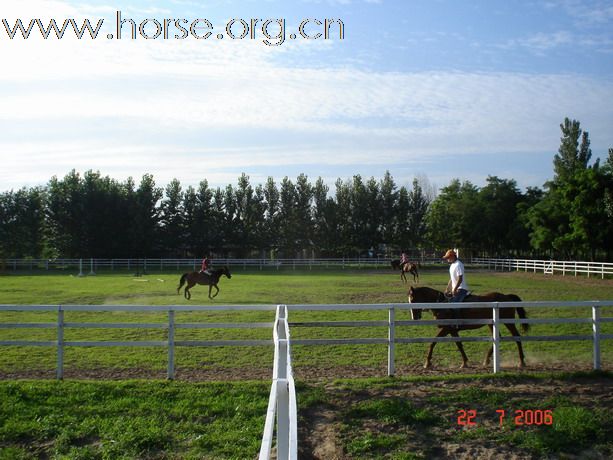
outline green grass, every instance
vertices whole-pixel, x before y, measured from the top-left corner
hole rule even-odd
[[[67,275],[0,276],[0,304],[78,304],[93,305],[116,304],[177,305],[352,303],[378,303],[401,304],[406,302],[407,285],[402,284],[394,272],[383,270],[345,270],[341,271],[283,271],[277,272],[237,271],[230,280],[223,278],[220,284],[221,292],[214,302],[208,300],[206,288],[199,286],[193,288],[191,302],[176,294],[179,273],[152,274],[139,278],[124,274],[107,274],[81,278]],[[525,300],[576,300],[613,299],[613,281],[605,280],[541,275],[521,272],[500,273],[473,270],[468,281],[476,294],[493,290],[516,293]],[[66,369],[96,370],[101,368],[165,370],[167,353],[164,348],[68,348],[65,355]],[[272,347],[218,348],[176,348],[177,369],[191,370],[223,368],[235,369],[271,367]],[[318,366],[338,367],[359,365],[368,368],[380,368],[385,365],[387,353],[386,345],[358,345],[354,346],[294,346],[295,368]],[[590,342],[524,342],[528,364],[535,366],[573,361],[589,366],[592,351]],[[55,349],[40,347],[5,347],[0,358],[0,372],[8,372],[18,364],[21,368],[51,371],[55,368]],[[165,329],[67,329],[64,340],[151,340],[164,341],[167,337]],[[176,332],[175,340],[271,339],[271,330],[267,329],[217,329],[195,330],[181,329]],[[65,312],[65,322],[168,322],[164,313],[86,312]],[[274,312],[179,312],[175,315],[178,322],[273,322]],[[310,321],[387,320],[387,311],[292,311],[289,317],[291,322]],[[293,327],[292,338],[326,338],[387,337],[386,327],[354,328],[305,328]],[[420,365],[424,359],[428,344],[399,344],[395,352],[398,367]],[[55,329],[0,329],[0,340],[55,340]],[[531,335],[591,334],[590,324],[580,325],[533,325]],[[441,369],[455,368],[461,362],[454,344],[437,344],[433,363]],[[56,322],[56,314],[48,312],[2,312],[0,322]],[[590,318],[590,309],[552,308],[548,309],[528,309],[529,317],[579,316]],[[443,270],[422,270],[421,284],[443,289],[449,275]],[[435,332],[434,326],[397,328],[397,337],[432,337]],[[481,363],[488,344],[465,343],[465,349],[472,363]],[[502,343],[503,366],[514,366],[517,361],[516,344]],[[602,343],[602,357],[605,368],[613,363],[613,340]],[[462,336],[484,336],[488,330],[463,331]],[[397,312],[397,320],[409,319],[408,310]],[[602,326],[602,333],[613,333],[613,323]],[[613,308],[603,310],[603,315],[613,316]]]
[[[64,458],[69,459],[218,459],[236,459],[253,458],[258,454],[268,399],[269,384],[248,382],[234,383],[209,383],[203,384],[153,381],[93,382],[6,381],[0,383],[0,459]]]

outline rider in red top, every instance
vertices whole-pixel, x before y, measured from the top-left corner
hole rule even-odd
[[[202,261],[202,264],[200,272],[201,273],[207,272],[208,274],[208,268],[209,270],[210,263],[209,259],[205,256]]]

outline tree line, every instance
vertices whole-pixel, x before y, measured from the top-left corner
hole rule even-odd
[[[610,258],[613,247],[613,148],[603,165],[592,161],[588,133],[582,131],[578,121],[566,119],[562,125],[562,142],[554,160],[554,177],[543,186],[520,191],[515,180],[489,176],[483,188],[455,179],[436,196],[426,178],[414,179],[411,187],[399,186],[388,171],[381,179],[365,179],[358,175],[346,180],[338,179],[332,191],[320,177],[313,184],[304,173],[293,180],[285,176],[278,184],[272,177],[254,187],[246,173],[240,176],[236,184],[213,188],[204,179],[196,186],[183,187],[178,179],[174,179],[164,188],[157,186],[152,175],[146,173],[138,184],[131,178],[121,182],[92,170],[81,174],[73,170],[63,178],[54,177],[44,186],[0,193],[0,258],[40,258],[69,257],[124,258],[201,256],[205,254],[228,257],[316,257],[387,255],[411,248],[433,248],[460,247],[475,254],[498,256],[526,256]]]

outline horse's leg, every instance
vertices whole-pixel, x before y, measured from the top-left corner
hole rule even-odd
[[[455,343],[462,356],[463,364],[459,367],[462,369],[467,367],[468,358],[464,350],[463,345],[460,341],[455,342]],[[457,331],[452,329],[449,334],[454,337],[459,337],[459,335]]]
[[[405,273],[403,269],[401,269],[401,280],[405,283],[407,283],[407,279]]]
[[[212,299],[213,297],[211,295],[212,286],[214,285],[210,284],[209,285],[209,291],[208,295],[209,299]]]
[[[526,367],[524,354],[522,344],[520,340],[519,339],[516,343],[518,348],[518,353],[520,361],[520,363],[519,367],[523,368]],[[505,324],[507,328],[514,337],[521,337],[519,332],[516,327],[515,324]]]
[[[432,342],[430,345],[425,364],[424,363],[424,368],[427,369],[432,367],[432,363],[431,363],[433,351],[435,346],[437,342]],[[437,332],[436,338],[438,338],[446,336],[449,332],[449,328],[445,327],[441,327],[443,328],[440,328],[438,334]]]
[[[216,292],[213,296],[213,298],[217,296],[219,292],[219,289],[216,283],[215,285],[212,286],[215,287],[216,291]]]
[[[189,280],[186,286],[184,291],[184,295],[187,300],[190,300],[191,298],[191,294],[190,290],[195,284],[193,281]]]

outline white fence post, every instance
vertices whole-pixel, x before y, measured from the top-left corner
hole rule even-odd
[[[500,372],[500,326],[499,322],[500,318],[499,313],[499,306],[498,301],[492,304],[493,310],[493,326],[492,330],[493,338],[493,372],[496,373]]]
[[[592,308],[592,319],[593,341],[593,364],[594,370],[601,370],[600,351],[600,306],[595,304]]]
[[[389,308],[388,323],[388,376],[390,377],[394,376],[395,372],[395,310],[394,306]]]
[[[90,271],[89,275],[94,275],[96,274],[94,270],[94,259],[92,258],[90,258]]]
[[[175,313],[173,309],[169,309],[168,314],[168,358],[167,379],[172,380],[174,379],[175,369],[175,359],[174,355],[175,337],[175,319],[174,317]]]
[[[83,271],[83,260],[81,259],[79,259],[79,272],[78,276],[81,277],[83,277],[84,276]]]
[[[287,376],[287,350],[288,346],[285,326],[287,318],[287,310],[285,305],[278,305],[278,320],[277,325],[278,347],[277,390],[277,460],[287,460],[289,451],[289,396]]]
[[[58,307],[57,334],[57,362],[56,377],[59,381],[63,379],[63,373],[64,351],[64,312],[60,304]]]

